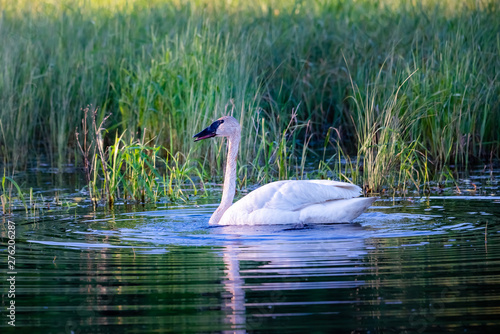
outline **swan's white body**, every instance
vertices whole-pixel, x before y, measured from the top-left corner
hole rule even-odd
[[[229,145],[222,199],[220,205],[212,216],[209,223],[213,225],[243,225],[321,223],[342,223],[349,222],[357,217],[374,202],[376,198],[358,198],[362,190],[357,186],[349,183],[325,180],[294,180],[273,182],[265,185],[255,190],[237,202],[232,204],[235,192],[236,176],[236,159],[241,135],[239,123],[232,117],[225,115],[208,128],[194,136],[199,140],[215,136],[228,137]]]
[[[218,223],[220,225],[233,225],[248,224],[252,225],[269,224],[316,223],[349,222],[359,216],[376,198],[353,198],[360,195],[361,190],[358,186],[347,183],[324,180],[292,181],[279,181],[267,184],[255,190],[228,208]]]

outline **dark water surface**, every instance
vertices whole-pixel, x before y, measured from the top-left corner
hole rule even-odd
[[[4,219],[1,235],[2,272],[7,276],[7,221],[13,221],[16,226],[15,328],[9,326],[6,309],[10,302],[7,283],[2,279],[2,309],[1,332],[46,333],[271,332],[419,333],[424,332],[499,333],[500,324],[500,196],[448,196],[396,201],[390,199],[376,201],[375,206],[351,224],[292,226],[228,227],[208,227],[208,220],[216,204],[160,207],[139,212],[89,213],[79,209],[46,213],[34,221],[16,216]]]

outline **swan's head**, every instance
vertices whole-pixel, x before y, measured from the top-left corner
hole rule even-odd
[[[234,117],[230,116],[223,116],[214,122],[208,127],[192,137],[197,141],[213,137],[230,137],[239,134],[241,130],[239,123]]]

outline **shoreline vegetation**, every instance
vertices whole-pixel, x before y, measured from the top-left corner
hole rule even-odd
[[[172,0],[106,0],[12,1],[0,0],[0,153],[4,167],[2,207],[16,190],[14,171],[24,169],[30,160],[43,155],[54,167],[72,163],[83,168],[88,186],[87,195],[94,201],[111,205],[121,199],[143,202],[186,197],[185,189],[195,193],[205,190],[205,184],[221,176],[226,145],[221,142],[194,143],[191,136],[222,115],[231,114],[241,121],[243,132],[238,166],[239,188],[287,178],[329,178],[361,184],[367,194],[404,193],[410,188],[422,194],[432,191],[431,186],[456,177],[456,173],[476,164],[492,165],[500,156],[500,4],[496,1],[411,1],[381,0],[279,1],[195,0],[187,2]]]

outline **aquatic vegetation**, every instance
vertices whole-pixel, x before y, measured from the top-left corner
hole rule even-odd
[[[418,190],[421,184],[425,187],[429,180],[425,148],[420,145],[418,139],[411,139],[410,130],[415,122],[419,120],[420,107],[413,105],[414,101],[408,101],[405,94],[407,83],[416,72],[411,73],[393,92],[380,92],[380,87],[388,87],[381,79],[381,71],[373,84],[364,94],[351,80],[351,87],[354,94],[348,98],[353,111],[351,118],[355,132],[358,145],[357,152],[361,158],[352,168],[351,175],[355,181],[363,182],[366,192],[381,192],[382,186],[395,187],[404,187],[410,182]],[[390,174],[386,171],[395,171]]]
[[[2,179],[1,187],[2,185],[2,191],[0,195],[0,199],[2,208],[2,215],[11,214],[13,210],[18,209],[20,203],[26,212],[28,212],[28,206],[24,197],[24,195],[16,181],[10,177],[5,175],[5,170]],[[17,196],[14,196],[13,192],[14,188],[17,192]]]
[[[225,113],[237,117],[245,130],[242,137],[238,171],[241,186],[287,178],[309,178],[314,172],[326,178],[351,179],[372,191],[404,189],[410,185],[423,190],[429,180],[438,180],[454,166],[465,170],[470,164],[497,160],[500,147],[500,81],[498,77],[500,45],[498,38],[500,8],[497,1],[466,2],[428,0],[423,2],[350,0],[305,3],[293,0],[274,2],[267,0],[247,2],[218,0],[168,1],[117,0],[113,1],[0,1],[0,64],[3,74],[0,79],[0,155],[11,170],[23,168],[32,154],[44,156],[55,166],[75,161],[84,165],[74,130],[82,132],[80,108],[88,105],[99,106],[96,117],[99,123],[107,116],[106,127],[94,147],[83,147],[90,197],[112,203],[119,197],[141,202],[143,198],[182,197],[184,186],[215,179],[224,159],[223,143],[192,146],[192,132]],[[87,129],[90,138],[96,134],[93,125]],[[311,161],[320,169],[308,170]]]
[[[172,200],[183,199],[189,197],[183,191],[188,181],[192,186],[192,193],[197,194],[197,188],[192,179],[192,174],[201,176],[200,172],[193,167],[189,158],[179,153],[173,154],[161,146],[153,145],[145,140],[145,136],[138,140],[125,140],[125,132],[120,135],[116,132],[114,140],[109,146],[105,146],[103,138],[106,132],[105,123],[109,116],[104,116],[99,123],[98,118],[98,109],[88,107],[83,110],[83,117],[81,129],[82,137],[77,130],[76,138],[83,159],[89,197],[93,200],[94,204],[105,201],[111,208],[117,200],[145,203],[149,201],[157,202],[163,198]]]

